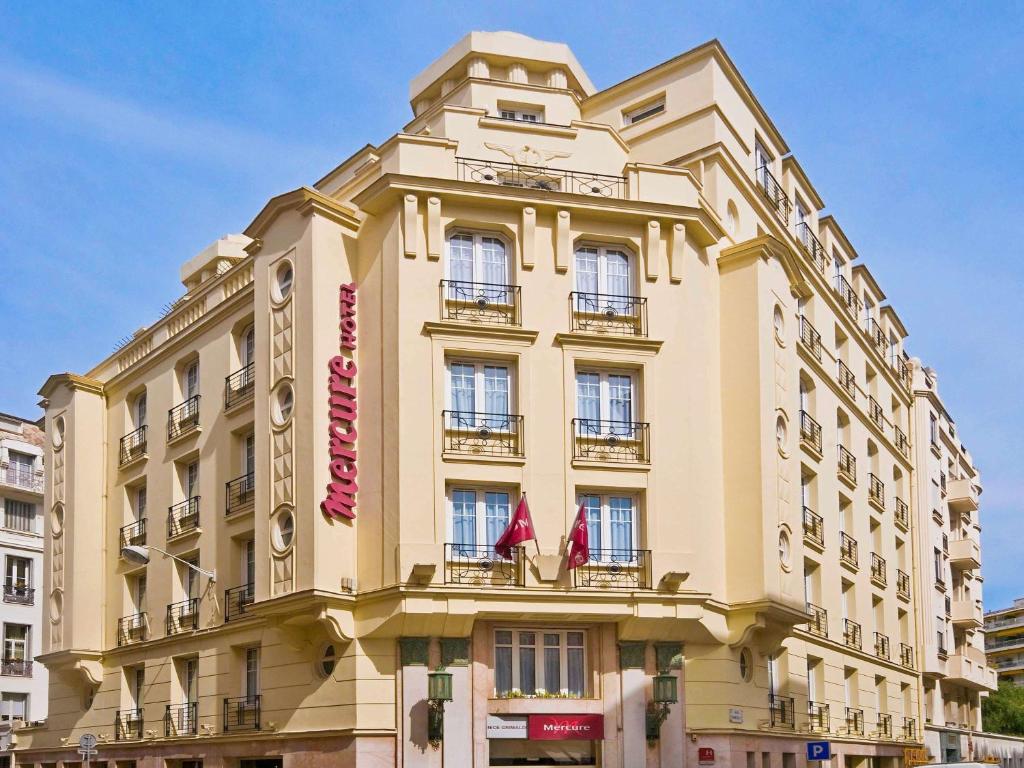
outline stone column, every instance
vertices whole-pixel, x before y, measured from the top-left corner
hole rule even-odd
[[[624,642],[619,642],[619,658],[621,673],[623,765],[632,768],[643,768],[646,764],[646,677],[645,666],[646,642]]]
[[[452,689],[453,701],[446,705],[444,717],[443,765],[449,768],[461,768],[466,765],[467,757],[473,755],[472,712],[472,684],[469,663],[469,638],[441,638],[440,643],[441,666],[452,675]]]
[[[678,703],[671,706],[668,716],[661,727],[659,745],[660,768],[682,768],[685,764],[685,724],[684,715],[685,709],[683,671],[682,645],[678,643],[655,643],[656,669],[658,673],[668,672],[676,678],[679,697]]]
[[[425,637],[403,637],[398,640],[401,671],[401,686],[400,715],[402,726],[402,738],[401,751],[403,768],[427,768],[431,762],[430,754],[431,750],[427,736],[428,715],[427,690],[427,681],[430,639]]]

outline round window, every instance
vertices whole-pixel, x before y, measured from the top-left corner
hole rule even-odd
[[[51,512],[51,534],[54,538],[60,536],[63,530],[64,522],[64,508],[62,504],[56,503]]]
[[[739,659],[739,669],[742,680],[746,682],[750,682],[753,674],[753,661],[751,652],[747,647],[740,650]]]
[[[279,512],[274,521],[272,532],[274,548],[281,552],[285,551],[291,546],[294,535],[294,519],[292,513],[288,510],[284,510]]]
[[[281,426],[285,424],[290,418],[293,410],[294,400],[293,390],[287,382],[278,386],[274,394],[272,404],[272,418],[276,425]]]
[[[776,428],[776,438],[779,451],[785,453],[787,448],[788,434],[788,429],[785,417],[781,414],[777,415]]]
[[[784,342],[785,322],[783,311],[779,305],[775,305],[773,313],[773,323],[776,339],[780,342]]]
[[[332,643],[323,647],[318,664],[318,672],[324,677],[329,677],[333,672],[335,668],[337,660],[335,647]]]
[[[282,302],[289,296],[292,290],[293,282],[293,267],[290,261],[284,261],[277,267],[272,284],[272,289],[273,297],[276,302]]]
[[[780,562],[783,569],[789,571],[791,560],[791,550],[789,534],[786,530],[781,530],[779,533],[778,546]]]
[[[66,426],[65,420],[63,416],[59,416],[54,421],[54,431],[52,437],[52,444],[54,448],[59,448],[63,445]]]

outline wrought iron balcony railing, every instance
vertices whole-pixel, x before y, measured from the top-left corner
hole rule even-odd
[[[7,465],[0,474],[0,478],[6,485],[35,492],[42,493],[44,489],[43,472],[37,472],[34,468],[12,463]]]
[[[809,730],[812,732],[828,732],[830,727],[830,723],[829,704],[820,702],[808,701],[808,710]]]
[[[896,579],[896,590],[898,596],[909,600],[911,587],[909,574],[897,568]]]
[[[769,205],[784,223],[788,224],[792,208],[792,203],[779,183],[766,165],[762,165],[756,172],[758,185]]]
[[[859,566],[858,545],[857,540],[840,530],[840,559],[843,564],[856,568]]]
[[[823,518],[808,507],[803,507],[803,529],[805,542],[811,544],[820,549],[825,546],[825,540]]]
[[[807,411],[800,410],[800,435],[802,443],[809,447],[820,455],[822,451],[822,434],[820,425]]]
[[[909,441],[905,432],[898,426],[894,425],[894,437],[897,449],[905,457],[909,458],[910,448]]]
[[[144,713],[142,708],[125,710],[117,710],[115,714],[115,741],[136,740],[141,739],[143,735],[144,719]]]
[[[917,741],[917,736],[916,719],[912,718],[905,718],[903,719],[902,734],[904,739],[910,741]]]
[[[909,645],[901,642],[899,647],[900,651],[900,664],[907,669],[914,669],[914,649]]]
[[[147,522],[145,517],[134,522],[121,527],[120,530],[120,548],[123,549],[129,546],[145,546],[147,538]]]
[[[243,585],[225,590],[225,601],[224,618],[225,622],[237,619],[244,616],[248,607],[254,603],[254,584],[244,584]]]
[[[807,624],[808,631],[813,634],[823,637],[828,637],[828,627],[827,610],[811,603],[807,603],[806,610],[813,617]]]
[[[119,465],[123,466],[145,455],[147,451],[147,426],[144,425],[120,438],[119,449]]]
[[[250,472],[226,483],[225,504],[225,514],[229,515],[241,512],[251,511],[254,507],[255,493],[254,473]]]
[[[873,502],[884,510],[885,500],[884,484],[878,476],[869,472],[868,475],[869,482],[868,491],[869,501]]]
[[[874,634],[874,650],[876,657],[886,660],[890,660],[890,641],[888,636],[876,631]]]
[[[234,372],[225,378],[225,411],[253,397],[255,385],[255,364],[251,362],[242,368]]]
[[[199,425],[199,411],[200,395],[194,395],[175,407],[170,409],[168,413],[167,432],[167,439],[172,440],[185,435],[195,430]]]
[[[524,582],[522,547],[514,547],[508,559],[499,556],[494,550],[493,546],[456,543],[445,543],[445,583],[454,584],[467,584],[477,586],[522,586]]]
[[[835,276],[835,290],[839,297],[842,304],[849,314],[855,319],[859,314],[861,303],[852,287],[843,275],[839,274]]]
[[[887,568],[885,559],[873,551],[871,554],[871,566],[870,579],[876,584],[883,587],[887,585]]]
[[[446,453],[503,457],[520,457],[524,455],[524,419],[522,415],[479,412],[446,410],[442,412],[443,444]]]
[[[4,676],[27,677],[32,677],[33,669],[33,661],[26,659],[4,658],[0,663],[0,673]]]
[[[864,714],[861,708],[846,707],[845,725],[847,734],[864,735]]]
[[[580,292],[574,291],[569,295],[570,319],[570,326],[573,331],[623,336],[647,337],[647,297]]]
[[[884,358],[888,357],[889,348],[889,344],[882,329],[878,323],[873,317],[868,317],[865,322],[865,332],[878,353]]]
[[[843,389],[850,397],[851,399],[856,400],[857,394],[857,386],[855,376],[848,366],[841,360],[837,360],[837,381]]]
[[[521,286],[491,283],[451,280],[441,280],[439,290],[441,320],[480,323],[494,325],[521,326]]]
[[[897,496],[895,499],[895,506],[894,519],[897,525],[901,527],[905,530],[909,529],[909,508],[906,502]]]
[[[821,337],[819,332],[814,327],[807,318],[801,315],[799,329],[801,341],[818,361],[822,361],[822,354]]]
[[[223,731],[260,730],[261,695],[255,694],[241,697],[225,698],[223,704]]]
[[[892,718],[891,714],[885,713],[878,713],[876,724],[876,731],[879,738],[891,739],[893,735],[892,730]]]
[[[3,602],[6,603],[26,605],[33,605],[35,589],[24,583],[16,582],[6,582],[3,587]]]
[[[850,451],[843,445],[838,445],[838,474],[843,477],[855,484],[857,475],[856,468],[856,459]]]
[[[456,161],[459,180],[538,190],[622,199],[626,198],[626,178],[622,176],[584,172],[460,157]]]
[[[148,631],[148,621],[146,611],[119,618],[117,628],[117,645],[120,647],[133,643],[142,641],[147,639]]]
[[[572,429],[574,437],[573,459],[602,461],[620,463],[646,463],[650,462],[649,445],[649,423],[577,418],[572,420]]]
[[[192,701],[181,704],[171,705],[166,705],[164,720],[164,733],[166,737],[193,735],[197,735],[197,702]]]
[[[794,698],[775,694],[769,694],[770,724],[771,728],[780,728],[790,730],[795,729],[795,711]]]
[[[168,605],[166,610],[165,631],[168,636],[198,629],[199,605],[199,598],[189,598],[189,599]]]
[[[196,530],[199,526],[199,512],[200,496],[194,496],[186,500],[170,506],[168,510],[167,535],[168,539]]]
[[[575,588],[594,588],[609,589],[644,590],[652,588],[651,564],[651,551],[646,549],[590,548],[590,560],[573,570]]]
[[[868,407],[869,417],[874,424],[880,429],[884,429],[885,423],[885,418],[883,409],[876,399],[873,395],[868,395]]]
[[[860,649],[862,648],[862,639],[861,624],[848,618],[844,620],[844,644],[849,647]]]
[[[796,226],[797,237],[803,246],[813,264],[820,274],[824,275],[828,265],[831,261],[824,247],[818,238],[812,232],[809,225],[805,222],[799,222]]]

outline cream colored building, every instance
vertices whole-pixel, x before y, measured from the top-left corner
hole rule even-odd
[[[915,398],[902,323],[779,133],[717,41],[598,92],[567,46],[508,33],[471,33],[411,81],[412,122],[380,146],[366,146],[316,183],[271,199],[242,235],[222,239],[182,267],[185,294],[170,311],[85,375],[56,374],[43,386],[48,430],[46,663],[52,672],[50,723],[17,731],[19,764],[72,765],[80,735],[97,734],[100,759],[119,766],[467,766],[553,764],[663,768],[701,763],[768,768],[803,765],[807,740],[829,740],[843,766],[897,765],[923,742],[921,582],[914,532]],[[538,536],[502,560],[491,547],[522,495],[527,497]],[[565,538],[581,504],[587,516],[592,558],[574,572],[565,568]],[[429,701],[438,668],[451,676],[451,702]]]
[[[985,613],[985,645],[988,662],[997,671],[999,682],[1007,682],[1019,686],[1024,686],[1024,598],[1016,598],[1011,606]]]

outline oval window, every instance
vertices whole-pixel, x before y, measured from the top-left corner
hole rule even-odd
[[[52,444],[54,448],[60,448],[64,441],[66,425],[65,420],[63,416],[59,416],[54,421],[54,432],[52,438]]]
[[[742,681],[748,682],[752,679],[753,669],[753,665],[752,654],[748,648],[744,648],[740,650],[739,661],[739,669]]]
[[[292,513],[287,510],[283,510],[276,515],[272,531],[274,548],[281,552],[286,550],[292,545],[294,534],[294,519]]]
[[[292,290],[294,273],[293,272],[293,267],[290,261],[284,261],[279,265],[275,271],[272,286],[273,299],[277,302],[281,302],[288,298]]]
[[[272,403],[272,416],[274,423],[278,426],[283,426],[290,418],[293,410],[294,402],[294,393],[289,383],[282,383],[275,391]]]
[[[332,643],[323,647],[318,665],[318,671],[324,677],[329,677],[333,672],[335,668],[337,660],[335,647]]]

